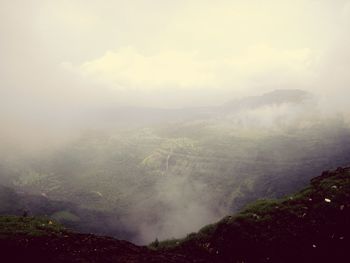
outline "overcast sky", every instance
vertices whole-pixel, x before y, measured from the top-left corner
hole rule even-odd
[[[350,1],[342,0],[331,1],[327,0],[235,0],[130,0],[126,1],[116,0],[0,0],[0,104],[14,107],[27,105],[38,110],[47,104],[51,107],[65,105],[68,112],[77,107],[87,107],[111,104],[118,105],[138,105],[158,107],[176,107],[220,104],[232,98],[261,93],[278,88],[293,88],[304,89],[342,101],[348,95],[350,56]]]

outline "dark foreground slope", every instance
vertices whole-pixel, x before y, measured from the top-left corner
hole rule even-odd
[[[197,233],[190,234],[185,239],[160,242],[158,250],[174,251],[194,255],[198,258],[205,259],[209,262],[350,262],[350,168],[339,168],[335,171],[323,172],[321,176],[312,179],[309,187],[298,193],[281,200],[260,200],[249,206],[239,214],[226,217],[219,222],[205,227]]]
[[[219,222],[205,227],[197,233],[190,234],[185,239],[164,241],[159,243],[153,243],[150,248],[136,246],[128,242],[106,237],[76,233],[68,231],[58,224],[45,218],[0,217],[0,262],[247,262],[350,262],[350,168],[339,168],[335,171],[325,172],[320,176],[313,179],[309,187],[294,195],[281,200],[261,200],[249,206],[239,214],[226,217]]]
[[[90,234],[85,234],[75,233],[67,230],[57,223],[46,218],[20,217],[10,216],[4,217],[0,218],[0,262],[193,262],[188,258],[179,254],[164,252],[156,252],[145,247],[137,246],[129,242],[118,240],[108,237],[98,236]]]

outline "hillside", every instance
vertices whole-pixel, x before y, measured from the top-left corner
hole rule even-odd
[[[134,245],[130,242],[117,240],[112,238],[85,234],[74,233],[64,228],[59,224],[46,218],[3,216],[0,219],[0,258],[1,262],[98,262],[189,262],[184,256],[171,253],[157,253],[145,247],[141,247]]]
[[[64,228],[56,222],[46,218],[40,218],[5,216],[0,217],[0,247],[1,257],[9,262],[348,262],[347,252],[350,247],[350,168],[339,168],[334,171],[323,172],[321,176],[312,179],[309,187],[293,195],[277,200],[260,200],[248,206],[238,214],[226,217],[217,223],[203,228],[197,233],[190,234],[186,238],[152,243],[149,248],[136,246],[126,241],[120,241],[112,238],[72,232]]]
[[[185,254],[196,255],[211,262],[349,262],[350,234],[350,168],[338,168],[337,170],[323,172],[322,175],[311,180],[311,185],[298,193],[279,200],[260,200],[248,206],[241,212],[233,216],[227,216],[218,223],[204,227],[198,233],[194,233],[181,240],[170,240],[162,242],[156,246],[159,250],[172,251],[177,251]]]

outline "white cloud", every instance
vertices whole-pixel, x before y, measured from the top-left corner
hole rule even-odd
[[[325,86],[332,81],[343,90],[347,89],[348,39],[350,1],[341,0],[335,1],[319,0],[265,0],[236,1],[222,0],[213,2],[209,0],[133,0],[127,1],[111,0],[102,1],[67,0],[57,1],[27,0],[0,1],[0,33],[2,37],[0,44],[1,89],[25,91],[31,96],[38,94],[48,100],[65,90],[68,96],[80,87],[76,97],[85,99],[86,89],[91,90],[93,100],[97,97],[133,104],[159,106],[169,105],[170,100],[172,106],[217,104],[233,97],[262,93],[275,88],[307,88],[312,91],[333,93],[340,88]],[[327,75],[327,79],[317,79]],[[61,79],[66,79],[63,86]]]
[[[311,73],[312,67],[312,63],[318,55],[308,48],[290,50],[286,49],[278,49],[263,45],[255,45],[244,49],[241,53],[234,56],[221,57],[217,58],[208,58],[204,56],[199,52],[188,52],[173,50],[161,51],[152,55],[145,55],[134,48],[130,47],[108,52],[100,58],[83,63],[79,68],[80,72],[84,75],[98,80],[115,88],[122,89],[126,88],[155,90],[172,88],[179,89],[218,88],[228,88],[237,87],[245,83],[247,80],[256,78],[265,74],[269,75],[274,72],[284,73],[286,78],[299,78],[304,77]]]

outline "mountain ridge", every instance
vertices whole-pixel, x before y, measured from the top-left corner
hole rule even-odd
[[[164,121],[181,121],[185,120],[214,118],[219,116],[230,114],[235,114],[245,110],[253,110],[261,107],[272,106],[276,106],[284,104],[300,104],[313,97],[311,93],[298,89],[278,89],[255,96],[249,96],[238,99],[231,100],[221,105],[212,106],[173,108],[157,108],[125,106],[106,109],[101,112],[96,112],[92,114],[95,118],[110,122],[118,120],[120,122],[137,122],[138,125],[146,123],[158,123]]]

